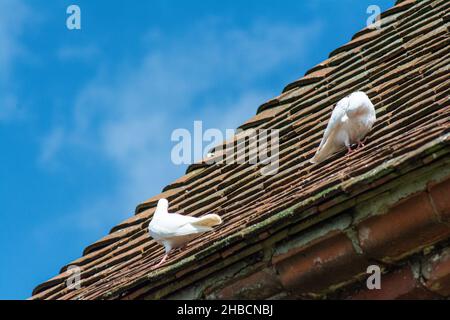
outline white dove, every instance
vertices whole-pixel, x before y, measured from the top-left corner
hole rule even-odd
[[[339,101],[333,111],[321,142],[315,155],[310,161],[312,163],[317,163],[321,162],[345,146],[348,150],[348,154],[352,152],[351,145],[357,142],[358,148],[364,145],[362,140],[371,129],[376,120],[376,115],[374,106],[367,95],[363,92],[357,91],[344,98]]]
[[[199,234],[213,230],[213,226],[221,224],[223,220],[216,214],[208,214],[199,218],[172,213],[168,213],[168,206],[169,204],[167,199],[162,198],[158,202],[153,218],[148,227],[150,236],[158,243],[164,246],[165,250],[165,254],[161,261],[155,266],[158,267],[167,259],[169,252],[173,249],[182,247]]]

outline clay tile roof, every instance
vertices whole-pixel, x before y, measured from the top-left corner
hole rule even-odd
[[[384,193],[383,186],[410,172],[424,172],[444,159],[448,168],[450,149],[450,113],[449,82],[450,50],[449,24],[450,0],[401,1],[381,15],[381,30],[360,30],[348,43],[333,51],[328,59],[314,67],[303,77],[286,86],[280,95],[259,107],[257,115],[243,124],[240,128],[276,128],[280,130],[280,163],[277,175],[262,175],[258,166],[229,164],[209,164],[204,161],[190,166],[185,175],[164,188],[162,192],[137,206],[135,215],[114,227],[108,235],[86,248],[82,257],[63,267],[60,274],[34,288],[32,299],[90,299],[164,297],[235,263],[260,255],[256,261],[262,261],[267,246],[287,239],[294,234],[307,235],[346,208],[357,206],[360,200]],[[397,238],[387,239],[383,228],[390,228],[379,216],[373,217],[369,209],[361,219],[372,217],[358,225],[360,243],[356,245],[348,226],[359,221],[340,217],[339,223],[319,232],[321,236],[312,242],[305,240],[299,241],[297,251],[320,256],[342,244],[343,252],[355,245],[358,251],[345,256],[350,271],[362,264],[365,250],[373,257],[387,263],[403,258],[425,243],[431,244],[450,235],[443,226],[430,228],[420,238],[407,232],[401,234],[402,244],[394,248]],[[365,148],[348,158],[339,153],[322,164],[312,165],[308,161],[314,154],[333,107],[338,100],[356,90],[364,90],[375,104],[378,119],[369,137]],[[149,237],[146,229],[154,211],[157,200],[162,197],[169,198],[171,211],[197,216],[212,212],[219,214],[224,222],[213,234],[192,240],[187,249],[171,256],[162,268],[151,270],[163,255],[163,249]],[[261,281],[268,286],[272,283],[289,288],[298,284],[296,276],[309,273],[317,262],[297,264],[290,253],[276,249],[271,262],[277,266],[278,277],[265,269],[254,274],[244,281]],[[392,209],[389,214],[400,225],[422,227],[425,220],[421,214],[429,208],[426,196],[419,195],[415,199],[424,209],[408,221],[403,221],[400,209],[414,210],[415,205],[406,203]],[[82,269],[81,288],[73,290],[66,288],[65,281],[70,274],[65,270],[73,264]],[[437,197],[431,210],[449,210],[443,196],[445,187],[430,187],[423,192]],[[429,271],[424,280],[435,285],[440,271],[434,271],[433,253],[447,262],[449,254],[445,252],[430,253]],[[403,275],[412,276],[410,269],[401,269],[391,274],[393,288],[397,278]],[[313,283],[305,278],[300,282],[310,290]],[[336,274],[336,278],[343,282],[349,274]],[[227,297],[227,291],[225,287],[216,297]],[[287,272],[293,264],[300,268],[294,273]],[[395,237],[395,228],[390,231],[390,236]]]

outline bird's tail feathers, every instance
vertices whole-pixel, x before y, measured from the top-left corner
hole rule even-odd
[[[201,217],[196,221],[192,223],[191,224],[195,226],[210,227],[212,227],[218,225],[222,223],[222,221],[221,217],[216,214],[209,214],[202,217]]]
[[[331,140],[329,140],[320,147],[319,148],[316,153],[312,159],[310,159],[310,162],[315,164],[323,161],[331,155],[337,151],[337,150],[336,146],[329,142]]]

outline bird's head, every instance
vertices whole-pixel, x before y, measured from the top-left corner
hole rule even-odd
[[[167,211],[168,209],[169,204],[167,199],[163,198],[161,200],[160,198],[157,204],[157,210],[162,210]]]
[[[349,103],[348,107],[346,111],[349,117],[358,117],[365,116],[373,109],[373,105],[370,100],[368,96],[363,92],[362,91],[358,91],[353,93],[349,96]]]

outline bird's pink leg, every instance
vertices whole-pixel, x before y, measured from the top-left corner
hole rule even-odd
[[[348,156],[354,152],[351,148],[352,147],[348,146],[347,147],[348,152],[347,152],[346,156]]]
[[[365,137],[362,141],[360,140],[357,141],[358,144],[356,150],[358,150],[366,146],[365,145],[365,144],[367,140],[367,137]]]
[[[165,262],[168,256],[168,253],[167,253],[163,256],[162,260],[153,268],[158,268],[159,266]]]

